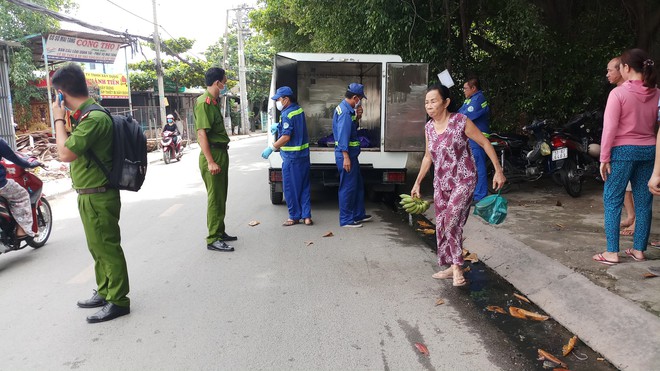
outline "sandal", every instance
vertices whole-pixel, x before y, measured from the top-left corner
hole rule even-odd
[[[307,218],[304,220],[304,224],[307,226],[312,226],[314,223],[312,219],[311,218]]]
[[[645,257],[639,258],[637,258],[634,254],[634,250],[631,248],[629,248],[625,250],[625,254],[632,258],[634,260],[639,262],[647,260],[646,259]]]
[[[449,268],[443,271],[440,271],[432,275],[432,278],[437,279],[452,279],[453,277],[453,269],[451,268]]]
[[[655,248],[660,248],[660,240],[656,240],[658,241],[654,241],[650,242],[650,245]]]
[[[284,226],[290,226],[295,225],[300,223],[299,220],[296,220],[288,219],[281,225]]]
[[[614,265],[619,263],[619,261],[613,261],[606,259],[602,253],[600,253],[592,257],[593,260],[602,264],[609,265],[609,266]]]
[[[461,276],[454,276],[452,277],[453,281],[453,285],[454,287],[458,287],[465,286],[467,283],[466,278],[465,280],[464,276],[460,275]]]

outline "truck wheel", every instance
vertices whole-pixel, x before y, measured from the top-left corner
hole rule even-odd
[[[270,186],[270,195],[271,203],[275,205],[280,204],[282,204],[283,200],[283,193],[281,192],[276,192],[276,188],[275,183],[271,183]]]

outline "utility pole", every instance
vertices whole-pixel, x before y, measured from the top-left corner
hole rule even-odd
[[[164,90],[163,73],[160,55],[160,40],[158,27],[157,16],[156,0],[152,0],[153,8],[154,37],[153,37],[155,46],[156,58],[156,67],[158,86],[158,90],[160,113],[160,121],[162,125],[166,120],[166,114],[165,99]],[[158,125],[156,125],[156,129],[158,129]]]
[[[248,116],[249,112],[248,107],[247,93],[246,72],[243,39],[243,19],[245,7],[237,9],[238,40],[239,79],[240,93],[240,98],[241,102],[240,106],[241,110],[241,127],[239,131],[240,134],[247,134],[249,131],[249,125]]]
[[[222,68],[227,72],[227,64],[228,42],[229,16],[230,8],[226,12],[226,18],[224,38],[224,48],[222,64]],[[232,127],[231,122],[231,118],[230,111],[228,105],[229,102],[226,93],[223,98],[223,121],[226,128],[228,127],[230,131]]]

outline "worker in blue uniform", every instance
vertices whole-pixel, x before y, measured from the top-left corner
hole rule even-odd
[[[262,157],[266,159],[278,148],[282,159],[282,171],[283,191],[288,209],[289,217],[282,225],[287,226],[298,224],[302,218],[305,225],[312,225],[310,191],[310,164],[308,135],[304,111],[295,101],[292,89],[287,86],[281,86],[271,98],[276,102],[276,107],[281,113],[280,120],[277,126],[277,140],[262,152]]]
[[[482,132],[487,138],[490,133],[489,121],[490,111],[489,105],[481,89],[478,78],[471,78],[465,82],[463,88],[466,99],[458,112],[467,116]],[[476,203],[488,195],[488,185],[486,161],[487,157],[483,148],[473,141],[469,139],[469,143],[476,165],[478,178],[476,187],[474,192],[473,199]]]
[[[335,158],[340,176],[340,181],[338,194],[340,211],[339,216],[340,226],[354,228],[362,227],[362,223],[370,221],[372,217],[365,212],[364,199],[364,187],[358,157],[360,153],[360,143],[357,132],[357,121],[355,109],[360,106],[362,99],[367,99],[364,93],[364,85],[352,82],[347,89],[344,100],[336,107],[333,117],[333,135],[335,139]]]

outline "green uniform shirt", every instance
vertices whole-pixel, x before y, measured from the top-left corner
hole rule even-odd
[[[77,159],[71,162],[70,169],[74,189],[94,188],[104,186],[108,182],[106,176],[98,165],[88,156],[90,149],[98,158],[110,171],[112,167],[112,148],[113,130],[112,121],[108,115],[102,111],[91,111],[85,117],[80,117],[81,111],[86,107],[95,103],[94,99],[89,98],[71,116],[73,130],[65,143],[66,147],[77,155]]]
[[[219,103],[207,90],[205,93],[198,97],[195,105],[194,112],[195,126],[196,130],[205,129],[209,143],[229,143],[230,140],[225,129]]]

